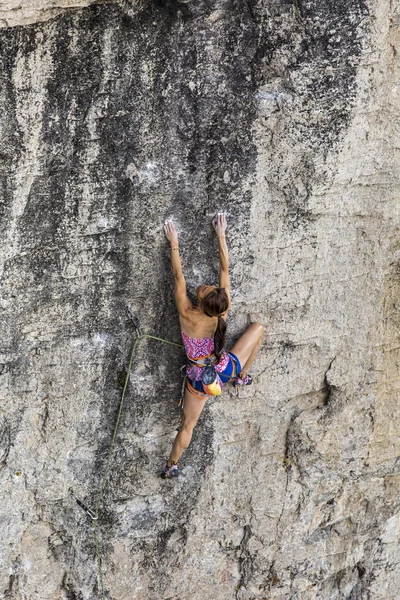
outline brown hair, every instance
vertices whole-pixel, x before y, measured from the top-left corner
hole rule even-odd
[[[224,288],[214,288],[201,302],[201,306],[205,314],[210,317],[218,316],[218,324],[214,336],[214,352],[218,360],[220,359],[224,345],[226,328],[226,324],[221,315],[229,309],[229,298]]]

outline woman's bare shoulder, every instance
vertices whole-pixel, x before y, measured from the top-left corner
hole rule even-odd
[[[189,314],[193,312],[189,310],[183,318],[180,314],[180,320],[181,330],[190,337],[199,338],[212,337],[215,331],[217,323],[216,324],[217,319],[205,318],[204,314],[200,311],[192,314]]]
[[[201,316],[200,312],[198,308],[198,307],[193,306],[193,307],[187,310],[183,313],[179,313],[181,321],[182,321],[193,324],[198,322],[200,320]]]
[[[194,309],[190,309],[183,314],[179,313],[179,317],[181,329],[185,334],[191,336],[192,331],[196,328],[198,321],[197,315],[193,315]]]

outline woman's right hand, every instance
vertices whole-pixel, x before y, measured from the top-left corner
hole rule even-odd
[[[213,226],[218,238],[221,237],[225,237],[226,227],[227,229],[227,224],[226,217],[224,213],[218,213],[214,218],[212,222]]]
[[[164,227],[164,231],[167,238],[170,241],[171,245],[178,246],[178,234],[174,225],[171,219],[169,219],[165,221]]]

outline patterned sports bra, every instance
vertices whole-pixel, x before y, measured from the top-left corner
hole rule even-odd
[[[188,336],[182,331],[181,333],[183,342],[188,358],[196,359],[208,356],[214,352],[214,338],[192,338]],[[224,350],[221,355],[219,362],[214,365],[216,370],[220,372],[224,371],[229,363],[229,354]],[[187,370],[187,374],[189,378],[192,378],[192,369],[194,368],[195,377],[196,381],[202,380],[201,379],[204,367],[192,366],[188,365]]]

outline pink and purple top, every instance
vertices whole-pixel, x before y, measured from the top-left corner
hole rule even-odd
[[[206,357],[214,352],[214,338],[192,338],[188,336],[182,331],[181,333],[183,342],[188,358],[197,359],[201,357]],[[224,371],[229,364],[230,358],[227,352],[223,350],[219,362],[214,365],[216,370],[220,373]],[[193,365],[196,381],[202,380],[201,379],[204,367],[200,367]],[[191,380],[192,374],[192,366],[187,366],[187,375]]]

